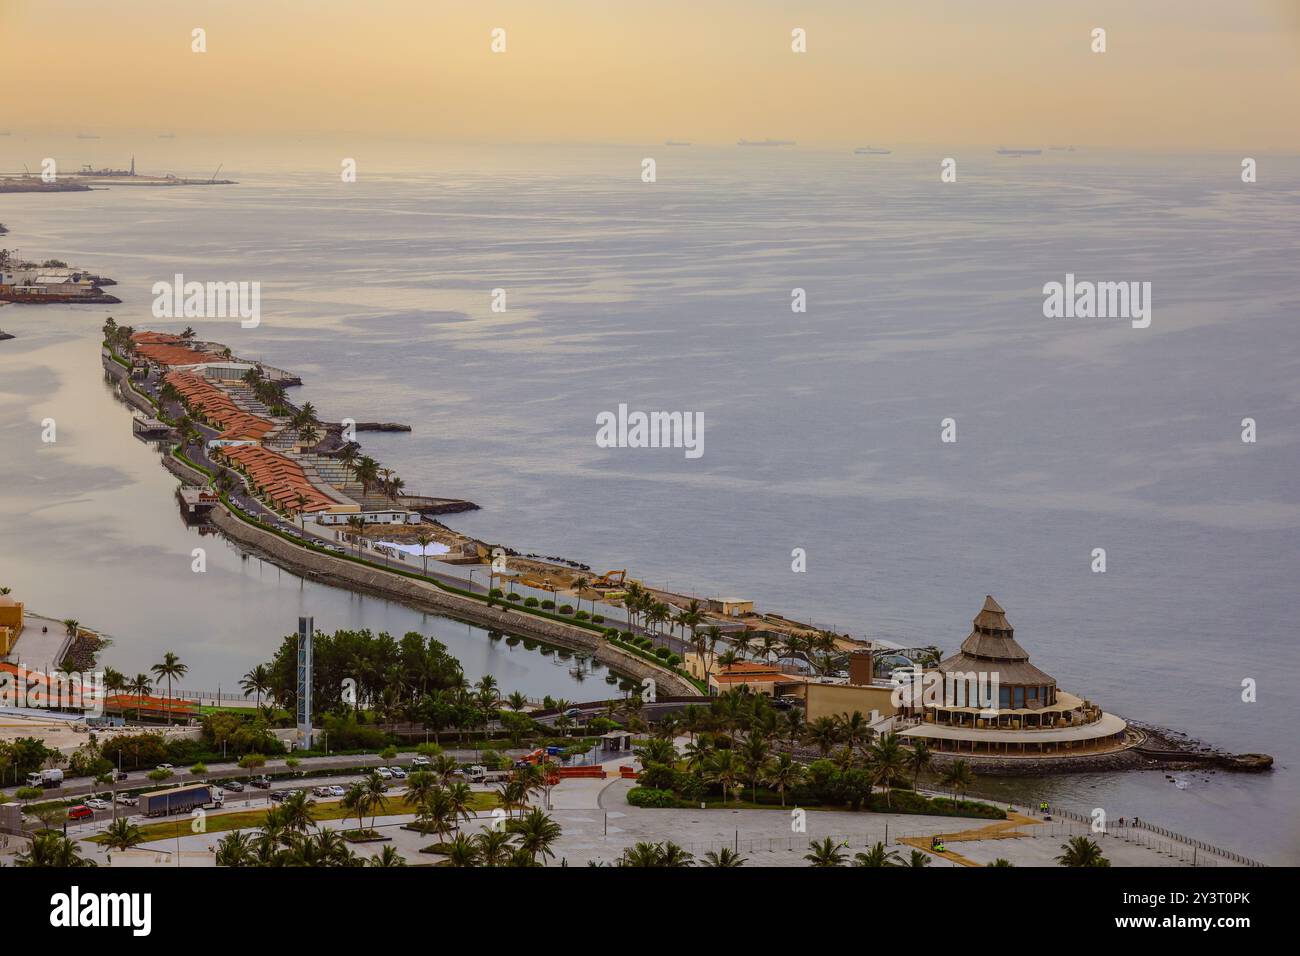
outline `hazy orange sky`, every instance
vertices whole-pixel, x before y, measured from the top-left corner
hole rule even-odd
[[[705,143],[771,136],[816,145],[935,143],[1076,144],[1182,149],[1300,149],[1300,3],[1295,0],[1005,0],[783,3],[772,0],[533,0],[495,3],[430,0],[191,0],[0,0],[0,77],[7,95],[1,128],[44,132],[160,130],[237,135],[328,133],[454,142],[655,142],[670,137]],[[808,53],[791,53],[790,30],[807,30]],[[191,29],[207,30],[208,53],[191,53]],[[1092,28],[1107,29],[1107,53],[1090,52]],[[507,30],[507,53],[490,52],[490,30]]]

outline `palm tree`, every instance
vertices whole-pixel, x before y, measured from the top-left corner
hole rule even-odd
[[[65,627],[66,632],[68,636],[73,637],[77,635],[80,626],[78,621],[74,619],[66,619],[62,622]]]
[[[988,867],[1012,867],[1015,865],[1004,858],[998,858],[993,861],[985,865]]]
[[[920,772],[928,768],[932,762],[932,753],[927,743],[923,740],[917,738],[913,746],[907,761],[913,772],[913,787],[915,791]]]
[[[137,697],[137,721],[141,720],[141,714],[143,701],[143,697],[149,694],[152,689],[152,683],[147,674],[139,673],[129,683],[126,690]]]
[[[860,711],[855,710],[849,715],[839,715],[838,721],[841,740],[852,749],[864,748],[874,735],[867,719]]]
[[[518,690],[510,694],[506,700],[513,711],[520,712],[526,707],[528,702],[526,696]]]
[[[370,867],[404,867],[408,864],[396,848],[390,845],[383,848],[381,853],[377,855],[372,855],[369,860]]]
[[[480,856],[476,842],[463,833],[458,833],[447,846],[445,854],[448,864],[453,867],[473,867],[478,865]]]
[[[860,852],[854,855],[853,867],[894,867],[902,865],[901,858],[896,851],[886,851],[882,842],[878,842],[867,852]]]
[[[1062,867],[1081,868],[1089,868],[1110,867],[1110,863],[1103,855],[1098,845],[1089,838],[1082,836],[1070,837],[1067,843],[1061,845],[1062,853],[1054,859]]]
[[[821,757],[826,757],[831,751],[840,738],[840,729],[833,717],[823,716],[815,719],[807,724],[804,733],[804,740],[817,748]]]
[[[436,540],[434,536],[426,531],[421,531],[416,536],[416,541],[420,545],[423,563],[423,574],[427,577],[428,574],[427,565],[428,558],[427,551],[428,546]]]
[[[724,847],[717,851],[709,851],[704,854],[703,866],[711,868],[734,868],[743,866],[746,860],[730,848]]]
[[[369,456],[362,456],[353,464],[353,473],[357,480],[361,482],[364,495],[368,495],[370,486],[379,479],[379,467],[377,462]]]
[[[222,867],[237,867],[250,865],[254,859],[254,852],[252,836],[236,830],[219,841],[216,854],[216,865]]]
[[[306,507],[310,500],[305,494],[299,493],[295,496],[298,507],[298,515],[300,522],[300,529],[305,531],[305,525]]]
[[[104,831],[102,843],[108,848],[124,851],[143,842],[143,835],[141,829],[133,824],[126,818],[118,818]]]
[[[725,804],[728,791],[733,788],[739,774],[739,766],[731,749],[716,751],[710,759],[705,774],[705,779],[721,785],[723,800]]]
[[[365,519],[359,515],[353,515],[347,516],[346,523],[353,533],[354,540],[354,544],[358,557],[360,554],[362,536],[365,526]]]
[[[740,751],[742,769],[746,780],[751,784],[753,801],[757,804],[757,786],[766,776],[768,760],[771,753],[771,748],[768,742],[758,735],[752,733],[745,741]]]
[[[533,863],[540,854],[544,859],[554,855],[550,848],[551,844],[561,836],[561,827],[556,823],[539,808],[534,807],[527,813],[507,823],[507,830],[519,837],[519,847],[526,852]]]
[[[974,775],[966,761],[962,760],[955,760],[945,771],[941,780],[941,785],[947,787],[952,793],[955,801],[959,794],[964,792],[974,783]]]
[[[341,802],[342,808],[350,813],[356,813],[358,821],[358,830],[363,829],[363,816],[369,806],[366,788],[362,782],[356,782],[349,788]]]
[[[919,850],[913,849],[910,854],[909,860],[906,866],[909,868],[923,868],[929,866],[933,859],[927,854]]]
[[[304,832],[315,825],[315,819],[311,809],[316,805],[316,801],[308,797],[305,792],[299,791],[289,795],[280,805],[280,810],[285,828],[292,831]]]
[[[868,755],[868,771],[873,785],[884,786],[887,808],[891,806],[892,785],[903,773],[907,765],[907,759],[902,750],[897,734],[891,732],[870,747]]]
[[[433,787],[419,804],[416,820],[421,832],[434,834],[440,843],[444,841],[456,827],[455,811],[446,790],[440,787]]]
[[[244,692],[245,697],[255,693],[256,695],[255,707],[260,713],[261,705],[261,696],[269,691],[271,678],[270,668],[265,664],[259,664],[245,674],[239,683]]]
[[[765,773],[765,783],[779,791],[782,808],[786,807],[785,796],[787,789],[794,787],[802,780],[805,772],[804,766],[793,759],[789,753],[781,752],[767,765]]]
[[[574,581],[572,585],[575,593],[576,606],[576,610],[581,611],[582,591],[590,585],[590,580],[585,576],[580,575]],[[592,600],[592,608],[594,613],[594,597]]]
[[[96,861],[80,858],[80,848],[76,842],[63,836],[55,830],[45,830],[36,834],[28,851],[16,855],[14,865],[20,867],[53,867],[64,868],[97,866]]]
[[[372,772],[361,785],[365,796],[366,810],[371,813],[372,818],[371,829],[373,829],[378,811],[388,809],[388,799],[386,795],[386,785],[377,772]]]
[[[153,666],[150,671],[159,679],[166,677],[168,689],[167,697],[168,701],[168,722],[171,723],[171,694],[173,677],[184,677],[188,671],[188,666],[182,663],[177,654],[170,652],[165,652],[162,662]]]
[[[845,855],[841,846],[835,843],[831,837],[826,837],[821,842],[815,841],[809,843],[810,852],[803,857],[814,867],[839,867],[844,865]]]
[[[482,865],[489,867],[495,867],[503,865],[509,857],[512,848],[511,843],[512,835],[504,829],[491,828],[481,832],[474,840]]]

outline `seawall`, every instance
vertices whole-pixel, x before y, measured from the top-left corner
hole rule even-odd
[[[382,596],[416,608],[559,647],[583,651],[615,670],[638,679],[653,678],[658,695],[698,696],[698,690],[678,676],[609,644],[597,632],[498,606],[489,607],[485,602],[455,594],[418,580],[362,565],[347,559],[307,550],[246,522],[220,507],[212,509],[211,521],[224,535],[277,565],[316,582]]]

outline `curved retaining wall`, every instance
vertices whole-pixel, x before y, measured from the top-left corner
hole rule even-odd
[[[417,580],[301,548],[269,532],[250,525],[223,508],[213,508],[211,522],[227,536],[282,567],[320,583],[369,592],[490,629],[494,629],[566,648],[581,650],[615,670],[638,679],[653,678],[659,695],[698,695],[697,689],[675,674],[610,645],[596,632],[500,607],[488,607],[484,602],[454,594]]]

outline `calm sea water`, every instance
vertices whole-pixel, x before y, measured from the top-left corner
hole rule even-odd
[[[308,611],[324,626],[437,632],[475,675],[493,671],[507,689],[601,697],[603,679],[576,688],[565,664],[391,604],[312,585],[209,539],[209,573],[188,571],[195,535],[180,524],[165,475],[98,376],[98,329],[107,314],[138,327],[183,328],[149,318],[151,284],[181,271],[188,279],[262,282],[262,326],[193,320],[201,334],[298,373],[323,417],[407,421],[413,434],[363,435],[365,449],[404,476],[408,491],[471,498],[484,509],[447,522],[487,540],[618,569],[679,590],[754,598],[763,607],[869,637],[955,649],[987,592],[999,598],[1033,660],[1069,689],[1127,717],[1177,728],[1230,750],[1274,753],[1279,768],[1269,776],[1188,775],[1181,791],[1159,774],[1051,778],[1035,790],[1081,809],[1142,816],[1271,861],[1298,862],[1296,585],[1300,568],[1300,349],[1294,319],[1300,296],[1300,161],[1260,156],[1260,183],[1239,183],[1239,156],[1109,156],[1082,151],[1003,161],[986,148],[873,157],[763,149],[581,148],[394,150],[302,147],[293,155],[251,154],[224,169],[240,186],[0,197],[6,244],[33,258],[55,256],[117,277],[120,307],[0,308],[0,326],[19,338],[0,344],[0,578],[43,614],[75,617],[119,636],[109,661],[133,673],[173,648],[191,663],[191,685],[231,684]],[[1121,320],[1043,319],[1041,286],[1069,272],[1082,279],[1151,281],[1155,319],[1142,331]],[[703,412],[706,451],[597,448],[595,415],[619,407]],[[358,156],[361,182],[338,182],[339,157]],[[940,184],[937,159],[956,154],[960,181]],[[58,445],[40,445],[39,421],[58,420]],[[658,183],[639,181],[641,157],[658,158]],[[957,444],[940,443],[940,419],[957,420]],[[1240,442],[1243,417],[1257,419],[1259,443]],[[791,573],[791,549],[807,549],[808,573]],[[808,313],[791,313],[793,288],[807,290]],[[1093,548],[1107,549],[1106,574],[1089,570]],[[493,288],[506,289],[507,312],[490,311]],[[1242,702],[1242,681],[1258,682],[1258,702]]]

